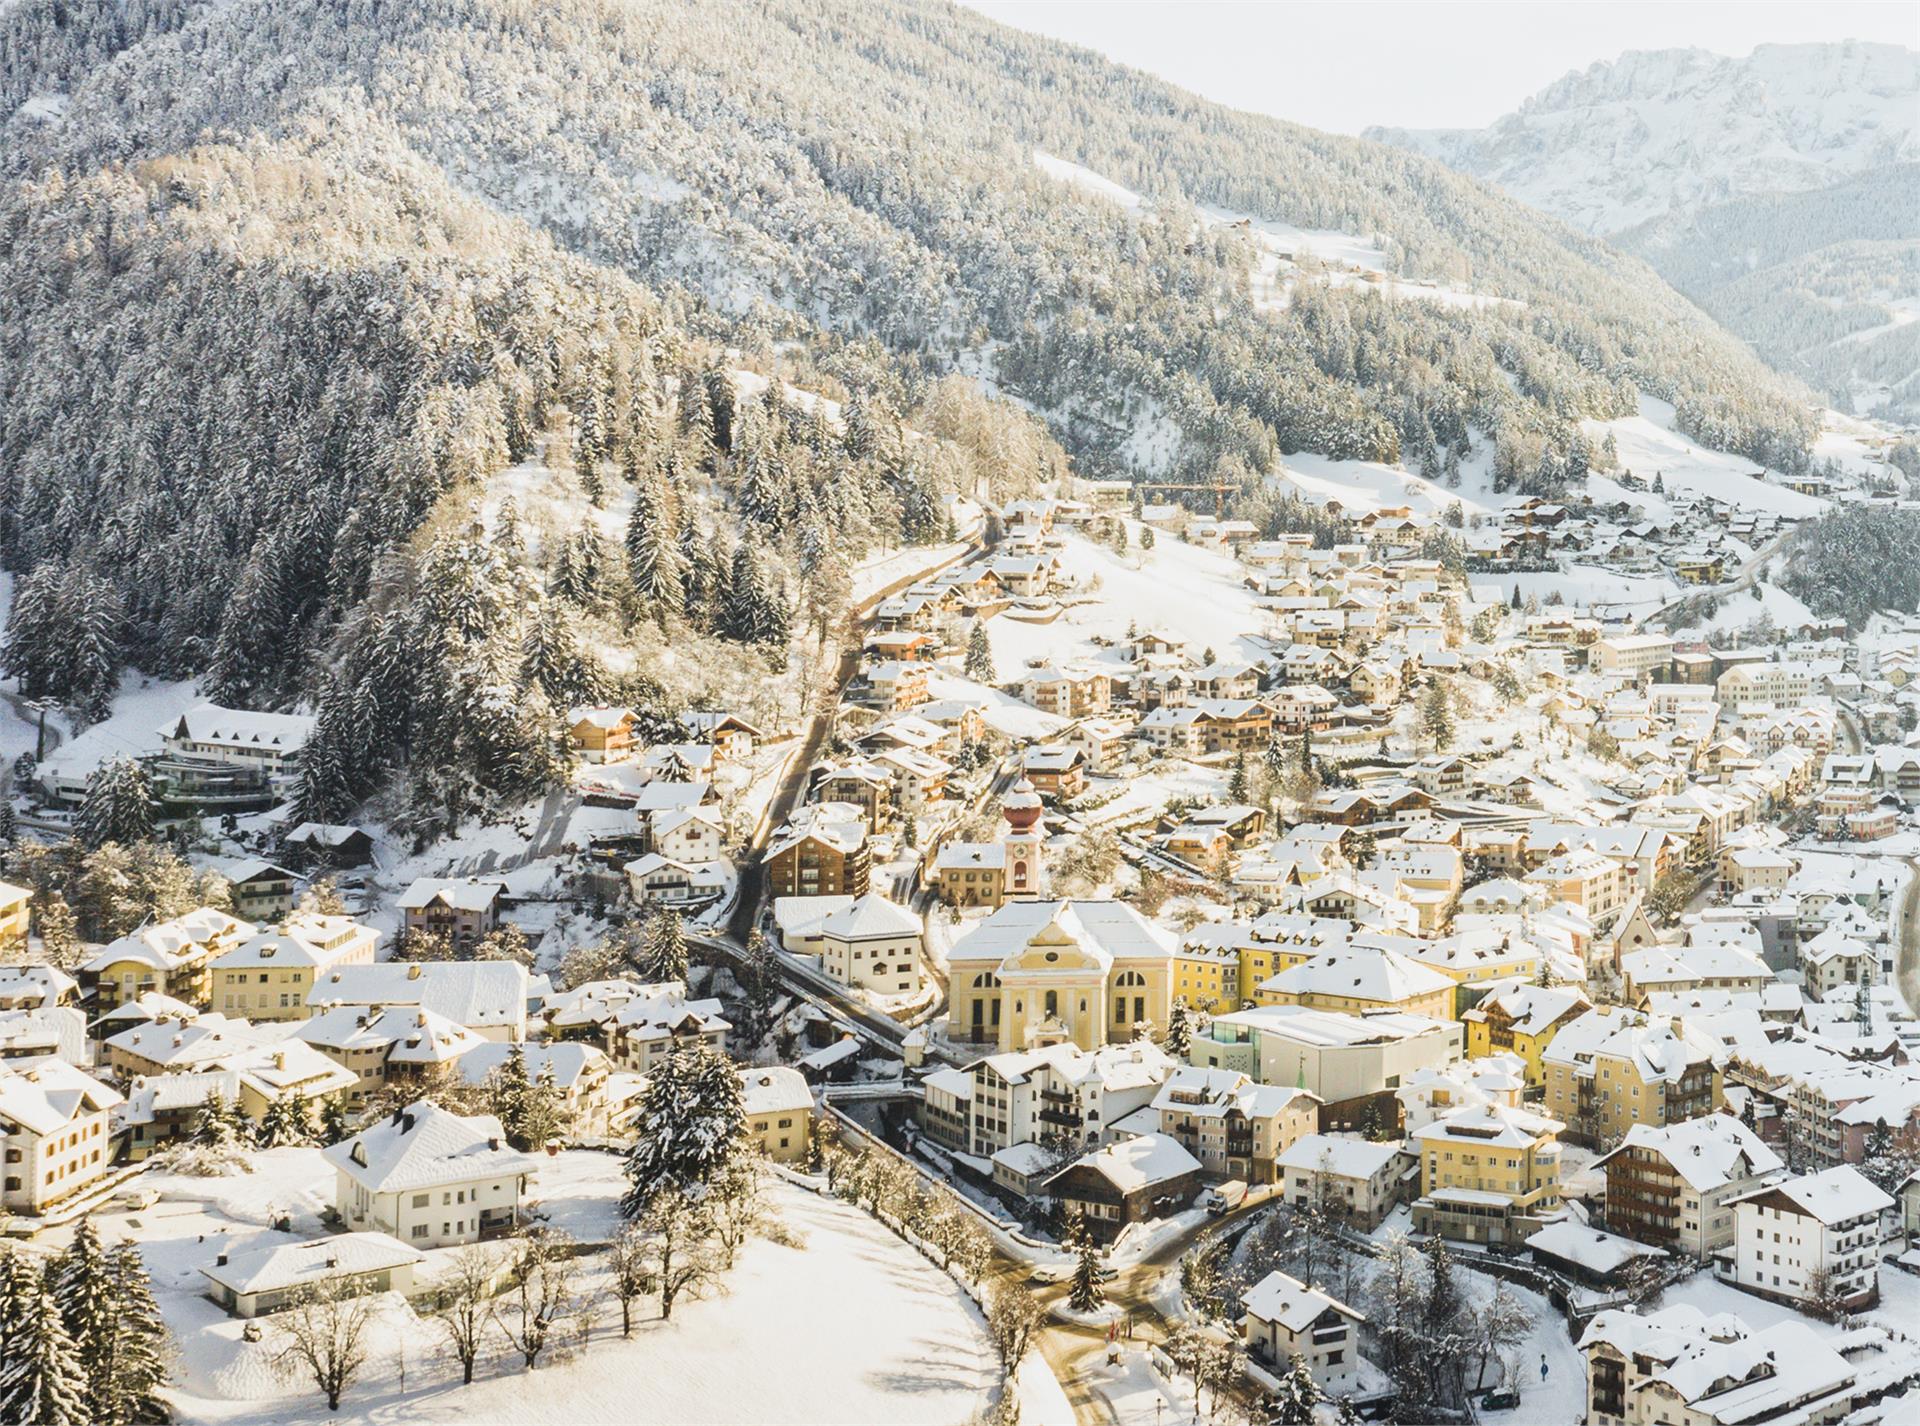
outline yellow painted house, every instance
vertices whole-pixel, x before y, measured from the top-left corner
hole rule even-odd
[[[0,881],[0,954],[10,954],[26,947],[29,930],[29,913],[31,894],[29,889]]]
[[[1357,1014],[1388,1010],[1446,1020],[1453,1016],[1454,980],[1393,951],[1369,947],[1353,947],[1322,954],[1268,978],[1257,986],[1255,1000],[1261,1005],[1298,1005],[1316,1009]]]
[[[1531,1088],[1545,1084],[1544,1053],[1561,1027],[1583,1016],[1592,1006],[1584,992],[1571,987],[1545,987],[1524,983],[1488,996],[1460,1016],[1466,1027],[1466,1053],[1470,1059],[1500,1054],[1514,1054],[1524,1062],[1526,1084]]]
[[[1211,947],[1189,943],[1173,952],[1173,998],[1185,1001],[1188,1006],[1210,1014],[1231,1012],[1240,1008],[1241,965],[1243,952],[1231,947]]]
[[[253,934],[211,963],[210,1004],[221,1013],[260,1022],[308,1019],[313,1012],[307,997],[320,974],[346,964],[373,964],[379,933],[344,916],[302,913],[287,918],[280,927]]]
[[[110,943],[81,967],[82,982],[94,986],[96,1010],[102,1014],[151,991],[199,1008],[210,1004],[210,962],[253,934],[255,927],[226,913],[204,907],[174,919],[141,928]]]
[[[789,1164],[804,1162],[811,1151],[813,1101],[811,1088],[797,1070],[782,1066],[743,1069],[739,1071],[748,1138],[772,1161]]]
[[[1569,1141],[1605,1148],[1618,1143],[1635,1124],[1662,1127],[1717,1111],[1724,1102],[1719,1042],[1679,1021],[1650,1017],[1617,1006],[1591,1009],[1561,1027],[1543,1053],[1546,1109],[1564,1122]]]
[[[1542,1216],[1560,1203],[1560,1122],[1522,1107],[1491,1103],[1458,1110],[1413,1132],[1420,1154],[1421,1197],[1414,1206],[1415,1229],[1474,1242],[1511,1242],[1525,1236]]]

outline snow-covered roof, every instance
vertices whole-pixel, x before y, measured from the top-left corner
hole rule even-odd
[[[1777,1196],[1799,1212],[1826,1225],[1834,1225],[1879,1213],[1893,1206],[1894,1200],[1850,1165],[1840,1164],[1820,1172],[1780,1180],[1734,1201],[1741,1203]]]
[[[303,747],[315,728],[317,720],[311,715],[282,714],[226,708],[211,702],[195,706],[156,730],[161,737],[237,746],[270,748],[284,754],[294,753]]]
[[[1174,948],[1170,940],[1129,905],[1115,900],[1039,900],[1008,903],[998,909],[950,948],[949,962],[1001,961],[1023,949],[1043,930],[1054,925],[1097,960],[1109,961],[1170,957]]]
[[[279,1292],[309,1286],[335,1277],[366,1275],[424,1261],[424,1254],[390,1235],[371,1231],[338,1234],[317,1240],[278,1244],[222,1255],[220,1261],[199,1270],[210,1280],[236,1294]]]
[[[1242,1296],[1245,1315],[1261,1321],[1278,1323],[1296,1334],[1305,1330],[1331,1310],[1357,1323],[1365,1320],[1363,1314],[1325,1293],[1276,1270],[1269,1273]]]
[[[1325,995],[1390,1004],[1453,989],[1454,981],[1442,973],[1398,953],[1357,946],[1349,950],[1333,950],[1269,977],[1258,987],[1262,992]]]
[[[0,1063],[0,1128],[19,1128],[40,1136],[64,1131],[79,1115],[107,1110],[120,1103],[123,1096],[82,1070],[50,1054]]]
[[[505,893],[505,883],[467,878],[446,879],[423,878],[413,881],[396,901],[402,910],[422,910],[436,902],[451,909],[477,912],[491,909]]]
[[[1525,1240],[1527,1245],[1537,1253],[1557,1258],[1598,1274],[1612,1273],[1637,1257],[1665,1257],[1663,1250],[1600,1231],[1568,1218],[1549,1224]]]
[[[1377,1142],[1334,1134],[1310,1133],[1295,1141],[1276,1160],[1277,1167],[1367,1181],[1399,1157],[1403,1150],[1398,1142]]]
[[[1444,1116],[1414,1132],[1421,1141],[1435,1140],[1480,1147],[1527,1148],[1556,1135],[1564,1126],[1561,1122],[1527,1109],[1494,1102],[1468,1107]]]
[[[1781,1171],[1785,1165],[1776,1153],[1732,1114],[1713,1113],[1665,1126],[1633,1125],[1617,1149],[1595,1161],[1596,1168],[1617,1155],[1636,1148],[1659,1153],[1694,1191],[1708,1194],[1734,1180]]]
[[[525,967],[512,960],[462,962],[398,962],[340,966],[317,977],[307,997],[308,1006],[353,1005],[418,1005],[472,1029],[523,1024],[528,990],[528,976]]]
[[[402,1192],[531,1173],[536,1167],[534,1159],[508,1148],[498,1119],[489,1115],[462,1117],[423,1100],[322,1151],[327,1161],[372,1193]]]
[[[1088,1168],[1106,1179],[1123,1195],[1200,1171],[1200,1162],[1175,1139],[1156,1133],[1119,1141],[1087,1154],[1049,1179],[1049,1183],[1057,1181],[1060,1176],[1077,1168]]]
[[[521,1052],[528,1077],[536,1081],[550,1075],[552,1084],[562,1092],[570,1091],[592,1071],[605,1068],[610,1062],[604,1050],[596,1046],[579,1042],[563,1041],[540,1044],[522,1044],[480,1040],[476,1041],[459,1056],[456,1066],[461,1077],[468,1084],[481,1085],[492,1072],[507,1062],[517,1047]]]
[[[781,1066],[741,1069],[740,1074],[744,1109],[748,1116],[809,1110],[813,1107],[812,1090],[802,1075],[792,1068]]]
[[[851,941],[921,934],[922,924],[918,917],[876,892],[869,892],[826,916],[821,925],[822,933],[833,938]]]

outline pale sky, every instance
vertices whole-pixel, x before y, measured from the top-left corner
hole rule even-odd
[[[998,21],[1079,44],[1222,103],[1337,132],[1356,133],[1371,124],[1422,127],[1483,127],[1565,73],[1630,50],[1693,47],[1743,57],[1758,44],[1861,39],[1920,47],[1920,2],[1897,0],[1880,3],[1502,3],[1366,3],[1203,3],[1199,0],[962,0]]]

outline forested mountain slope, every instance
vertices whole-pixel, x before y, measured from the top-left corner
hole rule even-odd
[[[1649,221],[1614,237],[1618,246],[1640,254],[1733,331],[1743,334],[1775,368],[1803,377],[1842,408],[1855,407],[1910,422],[1920,422],[1920,164],[1887,166],[1827,188],[1797,193],[1756,195]]]
[[[881,537],[939,538],[941,494],[1029,479],[1052,460],[1043,439],[933,383],[955,369],[982,374],[1033,405],[1091,474],[1140,467],[1139,428],[1171,429],[1150,469],[1260,472],[1283,450],[1430,462],[1491,439],[1509,471],[1546,490],[1585,471],[1580,419],[1631,411],[1637,388],[1672,401],[1692,437],[1783,468],[1803,465],[1813,426],[1802,391],[1782,383],[1643,266],[1416,156],[1225,111],[1147,77],[943,4],[825,0],[436,0],[15,0],[0,19],[0,562],[18,573],[32,637],[10,642],[8,665],[44,691],[86,702],[117,655],[163,672],[209,671],[216,691],[260,701],[318,696],[346,770],[318,799],[335,808],[395,759],[417,767],[424,747],[489,788],[539,778],[551,717],[514,701],[535,682],[550,705],[581,692],[553,673],[583,628],[655,626],[775,652],[792,609],[833,597],[801,586]],[[462,510],[492,473],[531,454],[557,422],[574,447],[575,479],[632,526],[626,549],[544,548],[538,567]],[[1257,236],[1193,204],[1364,239],[1391,270],[1510,300],[1480,305],[1400,299],[1302,261],[1283,291],[1256,294]],[[848,405],[844,430],[776,404],[733,411],[723,346],[794,366]],[[1147,195],[1137,208],[1101,201],[1035,167],[1041,148]],[[952,441],[904,443],[894,421],[919,407]]]

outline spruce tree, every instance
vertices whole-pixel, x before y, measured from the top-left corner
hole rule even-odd
[[[644,480],[636,486],[626,536],[629,577],[636,593],[649,608],[663,616],[681,614],[685,604],[685,590],[680,567],[681,561],[661,490],[654,481]]]
[[[648,983],[685,982],[689,971],[689,960],[682,921],[678,911],[663,906],[655,909],[647,925],[646,936],[638,969],[642,979]]]
[[[749,936],[740,981],[747,1001],[740,1028],[742,1046],[749,1052],[764,1039],[770,1028],[771,1007],[780,987],[776,955],[767,937],[756,929]]]
[[[488,1094],[490,1111],[499,1119],[510,1143],[517,1149],[525,1150],[531,1147],[524,1132],[533,1085],[526,1063],[523,1046],[517,1042],[511,1046],[508,1056],[489,1077]]]
[[[1176,1060],[1184,1060],[1190,1049],[1192,1028],[1189,1009],[1185,997],[1176,997],[1170,1008],[1167,1029],[1163,1044],[1164,1051]]]
[[[97,1419],[109,1420],[120,1310],[114,1291],[110,1256],[89,1217],[82,1219],[68,1248],[53,1265],[51,1280],[64,1322],[87,1378],[87,1401]]]
[[[979,683],[990,684],[996,682],[996,671],[989,636],[983,619],[976,619],[969,632],[964,667],[967,677]]]
[[[1419,721],[1422,732],[1432,743],[1436,750],[1444,750],[1450,746],[1454,737],[1454,724],[1448,691],[1444,685],[1436,681],[1428,687],[1419,704]]]
[[[119,1305],[119,1339],[113,1353],[113,1368],[104,1417],[117,1426],[138,1420],[162,1420],[166,1409],[158,1395],[167,1384],[167,1325],[154,1298],[154,1282],[149,1278],[139,1250],[130,1244],[118,1244],[109,1256],[109,1275],[113,1284],[113,1301]]]
[[[81,808],[74,827],[84,845],[95,849],[111,841],[130,846],[152,836],[155,806],[150,780],[145,769],[132,759],[121,755],[108,761],[89,776]]]
[[[6,1305],[10,1319],[0,1334],[5,1356],[0,1359],[0,1421],[33,1426],[90,1426],[95,1419],[88,1402],[89,1379],[49,1282],[17,1249],[11,1254]]]
[[[1068,1246],[1075,1256],[1075,1267],[1069,1290],[1069,1305],[1073,1310],[1084,1313],[1097,1310],[1104,1302],[1104,1291],[1100,1276],[1099,1250],[1081,1212],[1075,1208],[1071,1214],[1068,1227]]]
[[[271,1100],[262,1114],[257,1140],[263,1148],[301,1145],[311,1142],[310,1106],[306,1096],[296,1093]]]
[[[1273,1426],[1312,1426],[1316,1419],[1315,1408],[1323,1397],[1303,1356],[1295,1354],[1273,1397],[1271,1415],[1267,1418]]]
[[[640,1217],[663,1192],[689,1192],[709,1183],[742,1151],[745,1117],[740,1080],[731,1062],[720,1051],[699,1042],[673,1049],[649,1079],[636,1118],[636,1141],[626,1157],[625,1172],[631,1186],[621,1202],[621,1213],[630,1218]]]
[[[216,1148],[229,1150],[238,1144],[241,1134],[241,1122],[237,1109],[223,1093],[215,1090],[195,1116],[195,1139]]]
[[[343,1105],[336,1099],[329,1099],[323,1104],[320,1114],[320,1139],[323,1144],[332,1145],[345,1139],[352,1131],[351,1121]]]
[[[52,1288],[84,1375],[87,1420],[107,1426],[157,1419],[159,1391],[165,1382],[166,1330],[137,1248],[129,1242],[106,1250],[88,1219],[83,1219],[74,1239],[52,1270]]]

